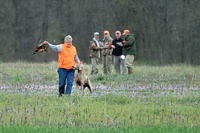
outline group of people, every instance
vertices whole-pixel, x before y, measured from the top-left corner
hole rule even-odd
[[[126,68],[128,68],[128,73],[131,74],[132,72],[132,63],[134,59],[135,50],[134,47],[135,42],[135,38],[133,34],[131,34],[129,30],[124,30],[123,34],[125,38],[126,39],[121,39],[121,34],[120,30],[115,32],[115,37],[117,37],[113,40],[110,36],[109,30],[105,30],[104,33],[104,38],[102,42],[99,41],[99,33],[97,32],[94,33],[94,37],[89,46],[92,66],[91,74],[96,74],[98,73],[97,64],[99,58],[103,57],[103,66],[104,74],[111,74],[112,55],[114,55],[115,67],[116,72],[120,74],[120,65],[122,66],[123,72],[124,73],[126,73]],[[79,57],[78,57],[76,48],[74,47],[72,43],[73,39],[71,35],[67,35],[64,39],[64,43],[59,45],[55,45],[48,42],[49,41],[44,41],[43,44],[49,47],[54,51],[58,53],[58,69],[57,71],[59,76],[59,80],[58,87],[59,97],[63,95],[64,94],[69,95],[71,94],[75,71],[72,67],[77,63],[81,63]]]
[[[111,73],[112,55],[114,58],[114,68],[117,74],[126,74],[128,68],[128,74],[131,74],[132,72],[132,64],[134,60],[135,50],[135,39],[134,34],[133,34],[128,30],[124,30],[123,34],[119,31],[117,30],[115,33],[115,38],[113,39],[110,35],[109,31],[107,30],[104,31],[104,36],[102,42],[99,39],[99,35],[101,35],[97,32],[94,33],[94,37],[90,43],[89,47],[90,53],[89,55],[91,59],[92,68],[91,69],[91,75],[94,75],[98,73],[98,69],[97,67],[98,61],[101,57],[102,58],[103,66],[103,70],[104,74],[109,74]],[[122,34],[124,37],[124,39],[122,38]]]

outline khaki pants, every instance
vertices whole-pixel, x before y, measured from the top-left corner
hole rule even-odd
[[[90,74],[93,75],[93,74],[97,74],[98,72],[97,64],[98,62],[98,58],[91,58],[91,63],[92,65]]]
[[[126,55],[125,62],[127,68],[132,67],[132,66],[134,59],[134,55]]]
[[[121,71],[120,66],[122,69],[122,74],[126,74],[127,72],[126,73],[127,69],[125,65],[125,59],[122,59],[121,56],[114,56],[114,66],[116,73],[121,74]]]
[[[111,70],[112,60],[112,56],[110,55],[104,55],[103,58],[103,70],[104,74],[111,74]]]

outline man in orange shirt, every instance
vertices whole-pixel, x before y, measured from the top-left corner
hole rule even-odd
[[[75,70],[73,70],[73,65],[74,67],[75,63],[80,63],[80,61],[77,54],[76,48],[73,46],[72,41],[73,40],[71,36],[69,35],[67,36],[66,36],[64,40],[64,44],[56,45],[51,44],[47,41],[44,42],[44,44],[48,45],[53,51],[58,52],[58,70],[57,70],[59,77],[59,96],[62,96],[65,92],[65,94],[70,95],[71,94],[74,77]],[[66,86],[66,91],[65,88],[65,84]]]

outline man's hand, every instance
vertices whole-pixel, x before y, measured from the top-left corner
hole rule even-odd
[[[123,41],[122,42],[123,45],[127,43],[126,42],[125,40]]]
[[[115,46],[113,45],[110,47],[113,49],[115,49]]]
[[[44,41],[43,43],[44,45],[48,45],[50,43],[48,41]]]
[[[119,47],[120,46],[123,46],[122,42],[118,42]]]

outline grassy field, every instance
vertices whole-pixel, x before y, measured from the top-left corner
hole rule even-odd
[[[64,132],[68,131],[73,132],[146,132],[161,132],[165,133],[172,132],[186,133],[195,132],[200,132],[200,67],[187,65],[159,66],[148,66],[135,64],[132,75],[118,75],[114,73],[110,75],[103,75],[101,70],[98,75],[91,77],[91,81],[93,86],[93,92],[92,96],[87,88],[83,93],[74,85],[71,97],[64,96],[59,98],[58,95],[57,85],[58,79],[56,62],[46,63],[37,63],[17,62],[15,63],[0,63],[0,132]],[[85,63],[85,74],[89,73],[90,66]],[[99,65],[100,70],[103,68]]]

